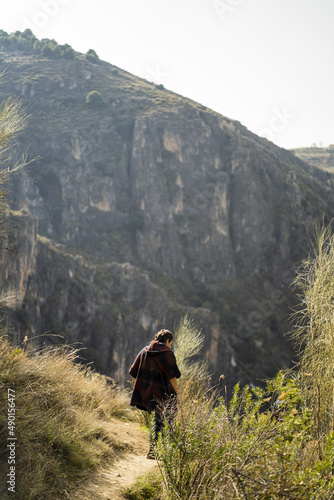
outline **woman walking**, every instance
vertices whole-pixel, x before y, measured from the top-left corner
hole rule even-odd
[[[155,413],[155,419],[154,434],[153,438],[156,444],[158,437],[158,433],[162,431],[164,422],[163,407],[167,403],[174,397],[178,395],[179,391],[177,379],[181,376],[171,345],[173,341],[173,335],[169,330],[163,329],[158,332],[151,344],[143,348],[139,353],[129,371],[130,375],[136,379],[134,386],[130,404],[142,410]],[[151,445],[146,458],[155,458]],[[169,417],[172,418],[172,412],[169,412]]]

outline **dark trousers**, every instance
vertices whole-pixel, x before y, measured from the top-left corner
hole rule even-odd
[[[164,429],[165,421],[171,430],[173,427],[176,410],[177,410],[176,405],[176,400],[172,397],[164,408],[156,408],[154,411],[154,425],[152,429],[152,437],[151,435],[152,442],[157,443],[158,439],[159,433],[163,433]]]
[[[155,444],[158,440],[158,436],[160,432],[163,432],[164,426],[164,421],[165,421],[163,413],[159,410],[156,409],[154,412],[154,422],[153,435],[152,437]]]

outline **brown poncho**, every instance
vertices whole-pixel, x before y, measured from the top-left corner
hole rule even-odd
[[[175,357],[173,351],[163,343],[156,341],[151,344],[140,351],[129,371],[130,375],[136,379],[130,404],[142,410],[150,411],[156,409],[161,402],[165,401],[174,393],[169,380],[173,378],[179,378],[181,374],[177,366]]]

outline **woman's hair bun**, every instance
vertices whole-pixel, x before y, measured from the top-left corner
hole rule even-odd
[[[173,335],[169,330],[163,329],[162,329],[155,335],[155,339],[154,340],[159,342],[166,343],[166,341],[169,341],[173,340]]]

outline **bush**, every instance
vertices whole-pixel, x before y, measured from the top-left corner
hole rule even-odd
[[[41,53],[42,51],[43,45],[41,41],[36,39],[33,44],[33,52],[37,53]]]
[[[55,45],[51,50],[52,56],[50,57],[55,58],[61,58],[62,56],[62,51],[59,45]]]
[[[86,97],[86,104],[91,107],[94,108],[100,108],[105,106],[105,102],[100,92],[96,91],[91,91]]]
[[[53,47],[48,44],[46,45],[44,45],[41,51],[41,55],[44,57],[49,58],[53,58]]]
[[[75,57],[75,52],[73,48],[71,47],[69,47],[65,49],[64,54],[64,58],[67,59],[74,59]]]
[[[85,58],[89,61],[95,63],[99,62],[100,60],[96,52],[92,49],[91,49],[86,53]]]
[[[22,33],[17,31],[8,35],[5,31],[0,30],[0,47],[4,50],[19,50],[29,54],[39,54],[47,58],[58,58],[73,59],[75,56],[75,52],[69,44],[60,45],[59,46],[55,40],[46,39],[38,40],[29,28]],[[95,62],[100,60],[94,51],[89,51],[89,55]]]

